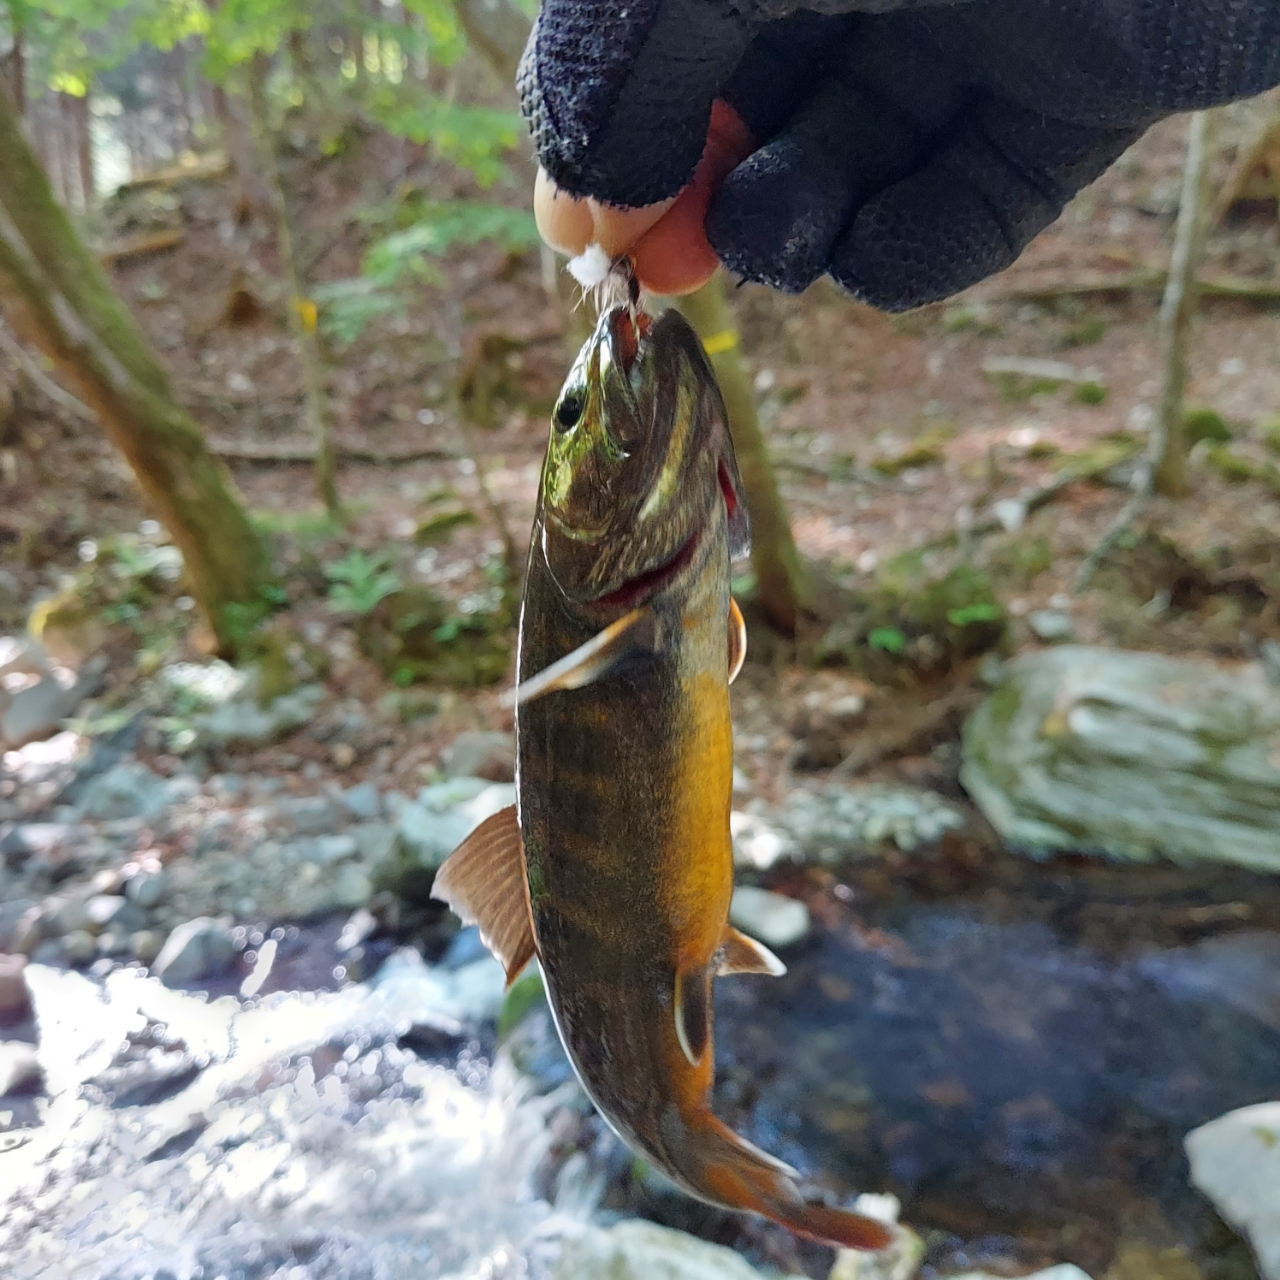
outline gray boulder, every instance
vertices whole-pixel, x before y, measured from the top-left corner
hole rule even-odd
[[[1280,871],[1280,692],[1269,685],[1260,669],[1081,646],[1066,646],[1022,655],[1009,665],[1006,681],[971,717],[965,728],[961,782],[1007,842],[1033,852],[1100,852],[1121,859],[1148,860],[1160,855],[1179,861],[1208,860],[1234,863],[1262,871]]]
[[[434,870],[481,821],[515,801],[515,789],[511,784],[491,783],[481,778],[461,777],[421,789],[415,801],[401,802],[396,823],[397,846],[401,857],[418,867]]]
[[[1236,1110],[1193,1131],[1185,1140],[1193,1185],[1212,1201],[1221,1216],[1250,1241],[1263,1280],[1280,1280],[1280,1102],[1268,1102]]]

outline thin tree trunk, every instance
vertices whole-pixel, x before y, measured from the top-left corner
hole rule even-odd
[[[677,304],[707,347],[728,412],[729,426],[745,490],[752,529],[751,563],[758,583],[759,601],[771,623],[785,634],[793,634],[806,601],[803,571],[759,422],[750,375],[741,354],[736,324],[725,293],[723,273],[718,273],[706,284]]]
[[[90,208],[96,192],[91,125],[90,98],[87,93],[73,100],[76,129],[77,157],[81,193],[86,211]]]
[[[1179,497],[1187,491],[1186,468],[1187,443],[1184,422],[1184,403],[1190,330],[1199,300],[1197,274],[1203,262],[1210,210],[1210,176],[1208,160],[1216,118],[1212,112],[1200,111],[1191,116],[1181,198],[1168,279],[1159,318],[1163,373],[1162,397],[1152,439],[1153,483],[1156,493]]]
[[[9,9],[13,44],[3,68],[3,74],[0,78],[7,82],[8,92],[15,111],[19,118],[24,116],[26,108],[25,63],[25,50],[24,33],[13,10]]]
[[[274,147],[267,122],[264,96],[265,58],[259,54],[248,69],[250,85],[248,99],[264,175],[271,195],[275,216],[280,266],[290,294],[289,319],[297,347],[303,383],[307,426],[316,443],[316,479],[318,492],[328,512],[335,515],[339,505],[336,482],[335,458],[328,426],[328,416],[322,364],[316,334],[315,305],[307,297],[296,259],[292,228]]]
[[[6,96],[0,94],[0,303],[17,331],[36,344],[52,360],[80,398],[97,413],[110,437],[128,460],[151,508],[167,527],[184,558],[193,595],[201,605],[223,650],[232,653],[265,607],[263,590],[271,579],[265,550],[236,496],[227,472],[206,448],[198,427],[173,399],[159,362],[54,198],[49,183],[22,135]]]

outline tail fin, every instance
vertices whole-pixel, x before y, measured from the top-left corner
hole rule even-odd
[[[730,1208],[754,1212],[772,1220],[798,1234],[829,1245],[862,1250],[886,1249],[896,1237],[892,1227],[859,1213],[833,1208],[805,1196],[796,1171],[742,1139],[707,1110],[691,1130],[690,1157],[698,1175],[687,1167],[682,1171],[688,1184],[698,1195]]]

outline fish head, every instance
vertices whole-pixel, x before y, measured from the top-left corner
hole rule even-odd
[[[747,554],[750,539],[745,498],[727,424],[725,406],[703,346],[686,320],[674,309],[654,318],[620,305],[605,312],[572,367],[553,412],[551,436],[541,482],[542,548],[551,577],[568,599],[603,617],[637,608],[669,584],[709,541],[723,540],[730,560]]]

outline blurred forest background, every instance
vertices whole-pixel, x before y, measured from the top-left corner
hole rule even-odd
[[[919,1216],[931,1266],[955,1271],[979,1237],[1006,1272],[1066,1258],[1114,1280],[1246,1277],[1254,1264],[1202,1202],[1188,1200],[1181,1137],[1223,1111],[1274,1096],[1280,1074],[1280,987],[1280,836],[1280,96],[1158,125],[1002,275],[950,302],[891,318],[819,284],[795,298],[718,279],[679,305],[712,346],[751,500],[756,547],[735,588],[749,620],[749,662],[735,688],[735,834],[743,877],[742,925],[804,956],[775,996],[751,985],[722,1011],[731,1061],[721,1105],[770,1150],[794,1136],[846,1185],[890,1185]],[[22,971],[155,972],[168,986],[255,1001],[276,992],[359,988],[399,943],[461,973],[456,923],[426,897],[434,867],[512,778],[511,716],[498,699],[512,672],[519,590],[550,406],[592,317],[532,224],[533,159],[511,84],[533,11],[526,0],[0,0],[0,1018],[10,1058],[0,1051],[0,1124],[34,1152],[49,1080],[30,1000],[72,998]],[[553,1186],[575,1150],[597,1152],[597,1198],[744,1248],[762,1263],[824,1276],[830,1256],[653,1189],[580,1105],[538,1185]],[[1036,1025],[1016,1028],[979,1000],[983,1050],[939,1064],[928,1030],[974,992],[910,988],[921,1025],[908,1036],[870,997],[878,965],[908,984],[967,967]],[[432,1062],[493,1051],[493,1008],[450,1007],[454,1030],[383,1039]],[[128,1052],[162,1083],[141,1101],[161,1101],[192,1078],[190,1044],[149,1031]],[[1187,993],[1228,1007],[1215,1066],[1194,1045],[1205,1009],[1178,1005]],[[17,1195],[0,1238],[27,1248],[48,1208]],[[1040,1024],[1038,975],[1053,973],[1076,1020]],[[986,941],[918,923],[939,905],[987,928]],[[779,1066],[778,1047],[814,1033],[803,1073]],[[1077,1056],[1115,1036],[1127,1046],[1105,1070]],[[536,1000],[502,1011],[506,1037]],[[1153,1063],[1132,1046],[1173,1036]],[[754,1025],[794,1016],[767,1044]],[[1022,851],[1062,855],[1043,875]],[[990,1053],[1022,1064],[993,1080]]]

